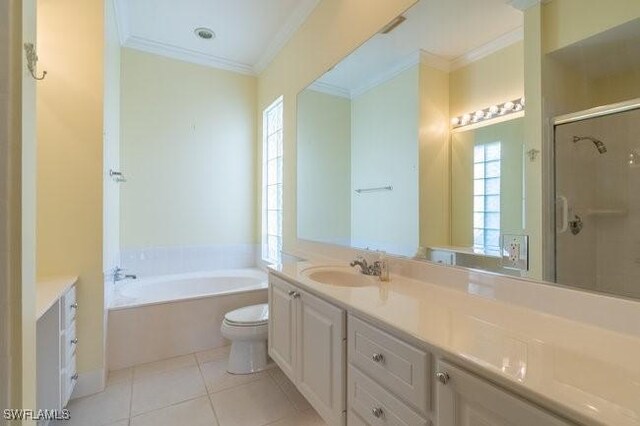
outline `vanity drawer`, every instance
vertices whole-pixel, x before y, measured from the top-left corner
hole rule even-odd
[[[64,319],[62,323],[63,327],[67,327],[75,320],[78,304],[77,306],[76,291],[76,286],[72,286],[64,296]]]
[[[68,402],[75,387],[78,378],[76,370],[76,357],[74,353],[68,360],[66,367],[63,371],[62,384],[62,405],[65,406]]]
[[[369,425],[376,426],[381,425],[396,426],[426,426],[430,423],[386,390],[353,366],[349,366],[348,399],[349,406],[348,425]]]
[[[63,347],[66,353],[66,359],[70,359],[71,356],[75,356],[77,344],[76,329],[76,322],[72,321],[70,325],[68,326],[65,334],[65,338]]]
[[[349,362],[378,382],[423,414],[427,413],[430,409],[430,395],[431,357],[428,353],[413,347],[394,337],[350,315],[348,323],[348,352]]]

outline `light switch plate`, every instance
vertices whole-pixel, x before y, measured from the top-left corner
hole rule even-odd
[[[524,271],[528,270],[529,263],[528,254],[528,235],[507,234],[503,234],[501,243],[502,265],[504,268]]]

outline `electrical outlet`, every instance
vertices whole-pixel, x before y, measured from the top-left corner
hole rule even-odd
[[[505,268],[524,271],[528,270],[528,236],[524,235],[508,234],[503,234],[501,243],[502,265]]]

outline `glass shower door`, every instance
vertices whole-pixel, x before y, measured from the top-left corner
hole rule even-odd
[[[555,131],[555,181],[556,211],[555,266],[556,282],[591,290],[640,298],[640,109],[624,112],[556,126]]]

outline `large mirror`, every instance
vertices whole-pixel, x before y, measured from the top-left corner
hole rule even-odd
[[[577,4],[556,0],[540,5],[540,14],[515,7],[528,2],[421,0],[299,94],[297,100],[297,199],[298,235],[300,239],[374,250],[448,264],[543,280],[624,296],[640,297],[640,166],[639,111],[640,85],[640,10],[622,1],[580,31],[564,32],[563,28],[578,25],[586,11]],[[527,43],[528,36],[543,43]]]

